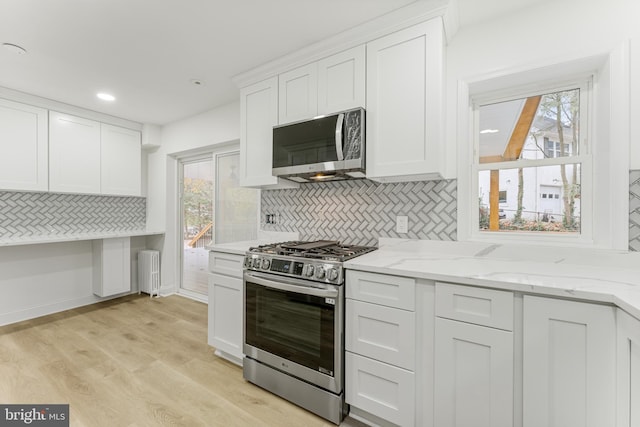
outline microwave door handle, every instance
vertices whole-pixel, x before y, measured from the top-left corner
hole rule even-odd
[[[336,123],[335,136],[335,143],[336,147],[337,159],[340,161],[344,160],[343,147],[343,139],[342,137],[343,131],[344,113],[339,113]]]
[[[287,291],[302,294],[315,296],[329,298],[334,298],[338,297],[338,291],[333,289],[322,289],[286,283],[279,281],[274,281],[256,276],[256,275],[247,273],[244,280],[248,280],[258,285],[272,288],[284,291]]]

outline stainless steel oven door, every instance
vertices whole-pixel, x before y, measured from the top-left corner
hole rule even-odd
[[[337,394],[343,391],[344,318],[344,300],[343,287],[329,284],[324,284],[254,272],[244,272],[243,333],[244,342],[243,349],[246,356]]]

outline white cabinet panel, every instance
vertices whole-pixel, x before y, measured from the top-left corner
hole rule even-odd
[[[383,419],[401,426],[413,426],[415,419],[415,377],[413,372],[399,368],[348,352],[346,352],[345,360],[346,374],[346,381],[345,398],[347,403]]]
[[[99,240],[93,241],[93,293],[101,297],[111,296],[131,291],[131,284],[130,271],[131,267],[130,248],[130,238],[118,238]]]
[[[49,191],[95,194],[100,194],[101,188],[101,174],[100,123],[95,121],[51,111],[49,115]]]
[[[283,124],[312,118],[318,115],[317,101],[318,91],[317,73],[318,73],[317,63],[312,63],[281,74],[278,79],[279,97],[279,123]]]
[[[48,115],[47,110],[6,100],[0,99],[0,188],[5,190],[48,191]]]
[[[509,427],[513,425],[513,333],[501,330],[444,319],[436,318],[435,353],[435,425],[457,427]]]
[[[297,188],[298,184],[272,176],[272,158],[273,126],[278,123],[278,78],[274,77],[241,89],[240,94],[241,115],[240,142],[240,185],[245,187],[266,188]]]
[[[411,278],[388,275],[358,271],[348,270],[346,276],[347,281],[346,288],[346,297],[363,301],[413,311],[415,308],[415,279]]]
[[[208,279],[208,343],[216,349],[216,354],[238,364],[242,364],[243,350],[243,336],[242,332],[243,318],[243,255],[231,254],[210,250],[208,268],[209,272]]]
[[[244,265],[244,256],[240,255],[226,253],[222,252],[210,251],[208,265],[210,272],[222,274],[234,277],[242,278]]]
[[[442,164],[439,147],[442,138],[443,42],[442,23],[440,17],[430,20],[367,43],[367,177],[379,181],[399,181],[440,177]]]
[[[436,312],[437,316],[510,331],[513,330],[513,323],[514,297],[512,292],[489,289],[470,286],[465,286],[442,283],[436,283]]]
[[[101,193],[109,195],[141,196],[141,132],[105,124],[101,124]]]
[[[239,359],[243,358],[242,347],[242,303],[243,293],[242,291],[243,283],[242,279],[218,274],[209,274],[208,315],[208,343],[218,350],[223,351]]]
[[[615,424],[615,312],[613,307],[594,304],[530,296],[524,296],[523,335],[523,427],[598,427]]]
[[[410,370],[414,370],[415,360],[415,313],[363,302],[346,299],[347,322],[346,327],[346,350],[362,354],[380,361]]]
[[[617,396],[617,427],[635,427],[640,426],[640,321],[620,309],[617,309],[617,387],[618,391]]]
[[[361,45],[319,61],[318,66],[318,106],[317,111],[318,115],[330,114],[354,108],[365,107],[366,80],[365,75],[365,65],[366,61],[365,46]]]

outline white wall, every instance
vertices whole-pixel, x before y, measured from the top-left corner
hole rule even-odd
[[[177,155],[234,142],[239,139],[240,121],[239,101],[167,125],[162,128],[160,147],[147,153],[147,228],[166,231],[162,250],[161,269],[161,279],[163,292],[175,291],[179,278],[179,237],[176,233],[178,219],[177,190]]]
[[[594,245],[621,248],[628,246],[628,206],[628,176],[627,163],[631,169],[640,169],[640,125],[635,118],[640,117],[640,47],[640,25],[636,22],[640,12],[640,3],[636,0],[559,0],[537,2],[530,7],[492,20],[461,28],[447,46],[446,96],[447,130],[447,171],[457,171],[449,175],[459,178],[458,238],[464,239],[471,235],[472,224],[467,223],[471,213],[464,187],[469,180],[469,154],[465,147],[470,144],[469,127],[464,117],[460,120],[461,105],[468,100],[464,92],[468,86],[499,77],[512,75],[549,66],[552,73],[556,65],[574,60],[597,57],[609,58],[604,78],[612,77],[608,90],[623,102],[612,102],[611,111],[595,111],[602,117],[612,115],[608,139],[611,144],[602,154],[612,153],[609,174],[600,173],[596,185],[609,186],[612,199],[610,203],[594,207],[603,220],[599,222],[601,230],[594,230]],[[620,86],[625,76],[630,76],[629,89],[621,96]],[[604,230],[611,224],[619,224],[618,229]],[[628,58],[631,63],[624,63],[623,58]],[[625,114],[628,120],[619,120]],[[602,184],[601,179],[610,180]],[[606,194],[601,187],[600,194]],[[620,146],[625,148],[619,153]]]

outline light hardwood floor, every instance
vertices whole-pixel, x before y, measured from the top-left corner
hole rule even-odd
[[[134,295],[7,326],[0,327],[0,403],[70,404],[70,417],[72,426],[287,426],[332,426],[332,424],[243,380],[240,368],[215,356],[212,348],[207,345],[207,305],[178,296],[152,299]]]

